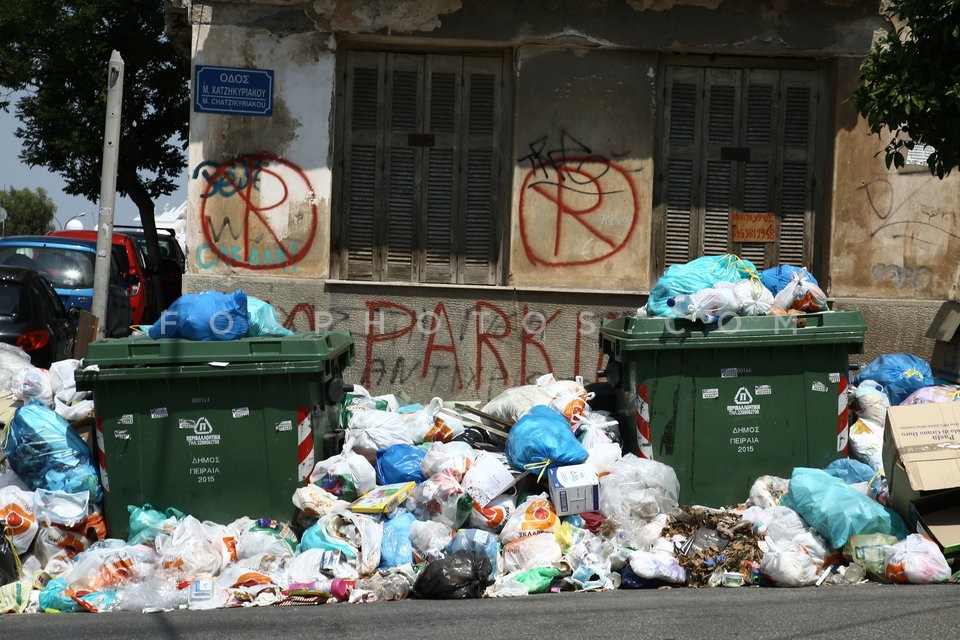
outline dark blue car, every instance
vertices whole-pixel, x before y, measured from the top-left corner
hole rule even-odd
[[[94,289],[94,273],[96,257],[96,242],[88,240],[46,236],[12,236],[0,239],[0,264],[23,267],[36,271],[51,283],[68,311],[73,308],[89,311],[92,304]],[[116,263],[111,254],[110,288],[108,292],[105,334],[108,338],[129,335],[132,321],[131,308],[126,286],[122,280]]]

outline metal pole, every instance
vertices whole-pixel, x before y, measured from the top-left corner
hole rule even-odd
[[[109,64],[107,88],[107,102],[102,169],[94,286],[94,292],[91,312],[98,317],[97,339],[104,338],[106,327],[106,316],[110,277],[110,272],[117,171],[118,163],[123,84],[124,63],[118,51],[113,50]]]

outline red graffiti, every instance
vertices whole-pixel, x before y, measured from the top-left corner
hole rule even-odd
[[[453,357],[456,375],[459,389],[463,389],[463,383],[454,338],[453,330],[451,326],[449,318],[443,302],[439,300],[431,316],[431,324],[429,329],[424,328],[429,334],[422,369],[422,378],[426,379],[428,372],[431,358],[433,351],[440,351],[452,353]],[[443,318],[449,338],[449,344],[445,345],[439,345],[435,344],[435,338],[439,329],[438,325],[440,318]]]
[[[512,328],[507,314],[494,304],[478,300],[475,307],[476,329],[476,390],[481,388],[481,375],[482,371],[483,347],[487,346],[493,354],[500,371],[504,386],[508,384],[509,376],[503,360],[497,348],[490,340],[495,339],[505,339],[510,335]],[[503,320],[505,330],[501,333],[488,332],[484,330],[484,313],[487,309],[495,313]]]
[[[306,303],[299,303],[291,309],[283,326],[294,331],[297,324],[297,317],[301,315],[305,316],[307,320],[308,330],[312,331],[316,330],[315,321],[315,311],[313,305]]]
[[[531,264],[556,267],[594,264],[605,260],[623,249],[631,238],[639,217],[639,199],[633,179],[625,169],[614,163],[594,156],[570,156],[555,161],[549,171],[547,167],[535,168],[528,172],[523,183],[518,207],[520,233],[525,253]],[[590,167],[598,163],[603,169],[591,174]],[[544,199],[550,209],[551,220],[544,213]],[[534,195],[540,200],[535,203],[526,201]]]
[[[302,182],[298,187],[305,189],[307,194],[314,194],[312,185],[304,172],[297,166],[273,154],[261,153],[241,155],[222,164],[208,178],[201,197],[200,216],[204,238],[210,249],[223,263],[252,270],[271,270],[280,269],[297,264],[309,253],[314,240],[318,224],[318,213],[316,204],[311,204],[309,226],[302,245],[295,245],[289,241],[282,241],[268,217],[270,212],[278,209],[287,203],[292,188],[286,181],[292,177]],[[220,230],[215,230],[213,220],[207,214],[207,207],[211,200],[210,196],[218,192],[239,198],[243,203],[242,224],[228,218],[222,218]],[[252,229],[263,229],[273,240],[272,250],[277,251],[276,260],[262,260],[258,247],[251,247]],[[227,226],[236,234],[241,246],[240,256],[232,255],[233,251],[225,250],[218,245],[218,238]],[[272,178],[271,183],[280,194],[274,201],[261,205],[254,197],[254,190],[260,197],[264,192],[259,189],[265,177]],[[248,176],[248,179],[239,179],[235,176]],[[226,189],[224,185],[230,185],[233,191]]]
[[[368,312],[366,351],[364,377],[364,383],[369,386],[371,382],[371,368],[373,353],[373,348],[376,343],[393,341],[410,333],[417,324],[417,318],[415,313],[404,305],[389,301],[382,300],[378,301],[366,301]],[[404,328],[390,332],[378,333],[373,329],[377,319],[377,312],[384,309],[394,309],[409,315],[410,323]],[[381,315],[379,324],[384,323]]]

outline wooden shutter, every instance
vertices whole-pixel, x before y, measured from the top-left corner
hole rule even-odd
[[[698,255],[717,255],[730,253],[730,213],[736,195],[733,186],[737,180],[736,163],[724,158],[723,149],[737,145],[740,129],[739,113],[741,100],[741,71],[733,69],[707,69],[705,73],[706,110],[707,126],[705,151],[706,157],[703,199],[704,207],[701,241],[695,244]]]
[[[389,97],[388,146],[385,187],[387,199],[384,217],[386,222],[378,229],[386,234],[379,245],[385,248],[383,279],[393,281],[418,281],[418,272],[414,258],[415,238],[419,215],[418,189],[419,163],[417,148],[410,145],[410,135],[421,131],[422,58],[418,56],[393,55],[388,58],[387,89]]]
[[[496,212],[500,209],[498,180],[500,172],[499,136],[502,117],[502,60],[498,58],[466,57],[464,61],[464,120],[462,124],[463,140],[461,161],[465,167],[462,194],[461,214],[457,222],[460,232],[457,238],[456,250],[458,261],[459,282],[465,284],[495,284],[498,270],[497,260],[499,240]]]
[[[341,273],[349,279],[370,280],[380,278],[375,268],[376,229],[380,195],[377,187],[379,175],[377,158],[382,98],[380,77],[383,60],[383,54],[358,52],[349,54],[347,61],[345,111],[348,116],[344,138],[345,167],[342,179],[341,232]]]
[[[667,159],[663,191],[666,195],[665,210],[664,259],[662,267],[691,260],[691,238],[699,222],[695,209],[696,205],[694,194],[699,191],[700,154],[700,119],[703,76],[701,69],[673,68],[667,75],[667,94],[669,98],[665,126],[666,131],[664,155]]]
[[[783,263],[810,266],[812,258],[813,200],[816,135],[816,114],[819,101],[818,85],[813,74],[783,71],[781,86],[782,121],[783,127],[781,153],[781,184],[777,194],[779,262]]]

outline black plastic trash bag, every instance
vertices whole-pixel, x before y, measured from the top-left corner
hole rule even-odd
[[[21,577],[22,571],[18,555],[13,545],[12,538],[5,522],[0,519],[0,587],[18,581]]]
[[[480,598],[488,583],[488,577],[492,572],[491,560],[485,554],[461,549],[429,564],[419,575],[414,585],[413,590],[416,597],[426,599],[455,599]]]

